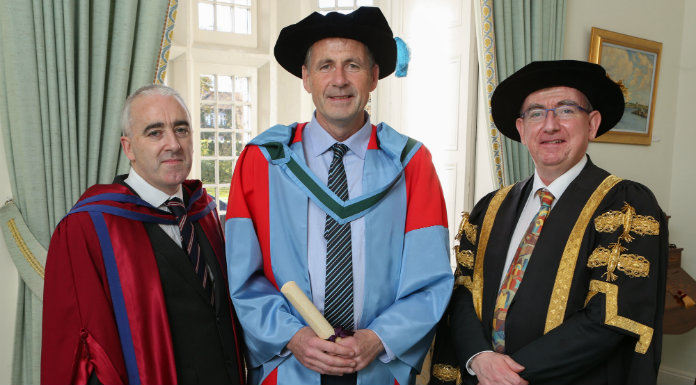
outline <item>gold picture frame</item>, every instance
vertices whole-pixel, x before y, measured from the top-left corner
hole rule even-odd
[[[595,142],[605,142],[647,145],[651,144],[654,111],[658,81],[662,43],[648,40],[610,31],[592,27],[589,56],[589,61],[603,66],[609,77],[620,85],[624,93],[625,103],[625,112],[620,122],[613,128],[598,138],[594,139]]]

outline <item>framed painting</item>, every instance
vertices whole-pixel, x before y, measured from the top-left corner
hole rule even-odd
[[[662,43],[652,41],[593,27],[591,33],[589,61],[603,66],[607,72],[608,76],[620,86],[624,94],[625,104],[625,110],[622,118],[615,127],[594,141],[601,142],[621,143],[647,145],[651,144],[653,118],[658,81]]]

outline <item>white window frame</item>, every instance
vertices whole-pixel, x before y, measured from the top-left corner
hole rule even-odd
[[[200,119],[201,115],[200,80],[200,75],[211,75],[243,76],[249,78],[249,95],[251,107],[250,114],[250,122],[251,134],[250,139],[258,134],[258,92],[257,88],[258,80],[258,72],[256,68],[244,66],[207,63],[195,63],[192,79],[189,83],[195,83],[195,87],[190,94],[195,95],[189,103],[190,104],[192,124],[194,128],[194,152],[192,172],[192,176],[197,179],[201,179],[201,161],[204,160],[201,151],[201,134]],[[217,184],[203,184],[209,193],[219,199],[216,187],[229,187],[230,181],[225,181],[219,180]],[[225,160],[231,159],[233,161],[232,170],[233,172],[239,155],[233,153],[232,157],[216,157]],[[224,216],[225,212],[218,207],[219,214]],[[218,166],[215,170],[217,180],[218,174]],[[233,128],[230,132],[237,132]]]
[[[251,34],[240,34],[232,32],[227,32],[203,30],[199,29],[199,9],[198,4],[202,2],[207,3],[207,1],[191,0],[190,5],[192,16],[191,20],[192,24],[191,29],[194,42],[208,44],[217,44],[227,46],[234,46],[254,48],[258,47],[258,24],[257,20],[258,8],[257,0],[251,0]]]

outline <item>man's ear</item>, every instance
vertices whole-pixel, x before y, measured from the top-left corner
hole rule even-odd
[[[372,68],[371,73],[372,71],[372,83],[370,88],[370,92],[374,91],[376,88],[378,83],[379,77],[379,67],[376,63]]]
[[[596,135],[598,131],[598,129],[601,123],[601,113],[597,110],[595,110],[590,112],[589,117],[589,130],[588,135],[590,140],[596,139]]]
[[[523,133],[524,129],[524,123],[523,118],[517,118],[515,122],[516,128],[520,137],[520,142],[523,144],[525,144],[525,137]]]
[[[302,64],[302,79],[304,88],[307,92],[311,94],[311,84],[309,78],[308,70],[306,66]]]
[[[120,141],[122,147],[124,152],[127,157],[131,162],[135,160],[135,156],[132,150],[132,149],[129,136],[121,136]]]

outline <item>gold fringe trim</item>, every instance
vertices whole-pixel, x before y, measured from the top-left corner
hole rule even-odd
[[[613,175],[608,175],[596,189],[590,197],[580,214],[570,234],[563,253],[561,259],[557,273],[550,301],[545,324],[545,334],[561,324],[563,321],[568,299],[568,297],[576,265],[581,243],[590,220],[592,216],[603,199],[606,195],[621,179]]]
[[[41,264],[36,258],[30,250],[23,239],[15,223],[15,219],[10,219],[7,223],[9,229],[19,249],[22,253],[25,259],[29,264],[43,280],[45,273],[44,267]]]
[[[650,345],[653,333],[653,328],[647,326],[627,318],[618,315],[618,286],[610,283],[597,280],[590,281],[590,292],[586,301],[586,304],[593,295],[600,292],[605,294],[606,307],[605,318],[605,324],[625,330],[638,335],[639,339],[635,346],[635,352],[642,354],[646,353]]]
[[[450,365],[440,364],[435,364],[432,371],[434,376],[441,381],[446,382],[456,381],[456,384],[458,385],[462,383],[461,373],[458,367],[454,367]]]
[[[495,195],[490,202],[485,215],[479,239],[473,276],[472,289],[471,289],[474,307],[479,320],[482,320],[482,304],[483,282],[483,265],[485,257],[485,253],[492,228],[499,209],[506,196],[514,185],[510,185],[500,189]]]

